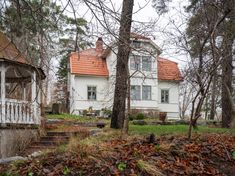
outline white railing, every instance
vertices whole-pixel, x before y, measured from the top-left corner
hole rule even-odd
[[[5,107],[3,108],[4,105],[1,100],[0,105],[0,123],[13,124],[39,124],[40,122],[39,108],[37,106],[37,112],[35,113],[33,113],[33,109],[34,104],[28,101],[19,100],[11,99],[5,99]],[[5,111],[4,113],[4,109],[6,110]]]

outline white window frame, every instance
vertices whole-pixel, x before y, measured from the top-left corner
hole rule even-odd
[[[131,85],[130,90],[130,96],[131,100],[137,100],[137,101],[141,100],[141,85]],[[133,94],[132,89],[132,87],[139,87],[139,98],[137,98],[133,99],[133,95],[131,94]],[[136,96],[135,95],[135,97],[136,97]]]
[[[97,99],[97,86],[92,85],[88,85],[87,88],[87,100],[92,101],[96,101]],[[95,99],[92,98],[91,100],[89,97],[89,89],[88,91],[89,87],[95,88]],[[93,91],[93,90],[92,89],[92,91]]]
[[[142,100],[152,100],[152,86],[148,85],[142,85]],[[150,88],[150,98],[149,99],[144,97],[144,87],[146,87]]]
[[[133,70],[141,70],[141,60],[142,60],[141,56],[137,55],[131,55],[130,58],[130,69]],[[137,61],[138,58],[139,61]]]
[[[143,55],[143,56],[141,55],[131,54],[129,58],[130,62],[129,60],[130,64],[130,70],[136,70],[134,71],[138,70],[136,71],[140,70],[139,71],[151,72],[152,70],[152,57],[150,56]],[[150,61],[146,63],[150,63],[150,67],[149,69],[145,69],[143,66],[143,60],[146,59]]]
[[[141,64],[142,68],[141,66],[142,70],[143,71],[151,72],[152,70],[152,63],[151,56],[144,56],[140,57],[142,58],[141,62],[142,60]],[[150,64],[150,68],[146,67],[146,69],[143,65],[144,62],[142,61],[145,59],[148,61],[146,62],[148,66],[149,62]],[[147,68],[148,68],[148,69],[147,70]]]
[[[161,98],[161,103],[164,103],[164,104],[169,104],[169,100],[170,100],[170,92],[169,89],[161,89],[161,95],[160,98]],[[163,92],[167,91],[168,94],[168,98],[166,102],[166,94],[164,93],[164,95],[163,95]],[[162,96],[164,96],[164,98],[162,99]],[[163,99],[165,99],[163,100]]]
[[[132,47],[135,49],[141,48],[142,44],[142,42],[137,40],[132,40]]]

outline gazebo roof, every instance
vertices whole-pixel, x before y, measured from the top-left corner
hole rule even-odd
[[[45,78],[45,75],[42,69],[36,66],[32,63],[29,62],[23,54],[19,51],[14,43],[8,39],[6,35],[2,32],[0,30],[0,59],[6,60],[6,61],[10,62],[14,62],[14,63],[26,65],[34,68],[38,70],[39,70],[40,73],[43,79]]]
[[[13,61],[26,64],[27,63],[25,58],[21,53],[16,47],[14,43],[7,38],[5,34],[3,34],[0,30],[0,58]]]

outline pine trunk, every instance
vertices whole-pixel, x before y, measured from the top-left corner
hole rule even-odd
[[[227,128],[229,128],[232,119],[232,115],[233,105],[231,101],[230,102],[231,96],[230,98],[232,91],[232,75],[233,77],[232,69],[233,71],[232,61],[233,55],[232,57],[233,43],[234,38],[233,35],[235,34],[232,34],[227,31],[224,37],[223,42],[223,53],[222,72],[222,127]]]

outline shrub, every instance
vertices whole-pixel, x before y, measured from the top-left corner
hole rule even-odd
[[[137,118],[133,115],[131,113],[129,116],[129,121],[132,121]]]
[[[145,117],[146,116],[142,113],[138,113],[136,117],[136,120],[143,120]]]
[[[112,111],[108,109],[104,109],[104,112],[105,116],[109,117],[109,119],[112,115]]]
[[[143,120],[134,120],[133,123],[133,125],[147,125],[147,122]]]

